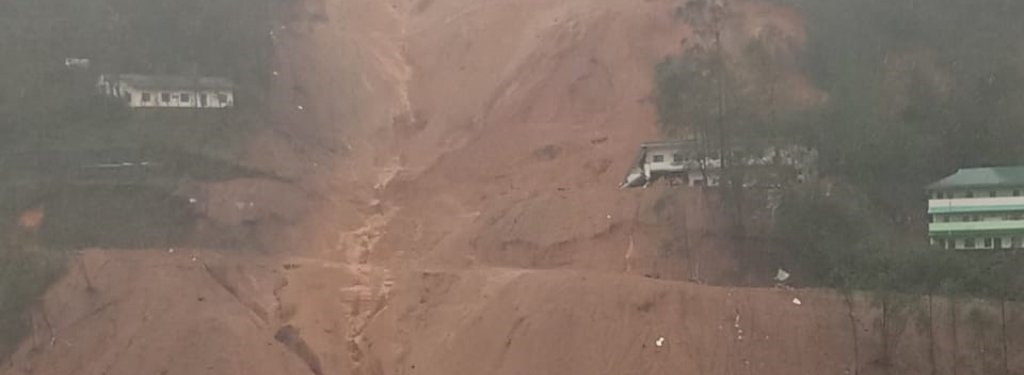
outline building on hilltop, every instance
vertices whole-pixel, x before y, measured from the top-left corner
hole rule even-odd
[[[702,151],[701,144],[692,140],[683,141],[651,142],[642,144],[635,161],[620,187],[622,188],[645,187],[659,179],[664,178],[673,182],[693,187],[700,186],[719,186],[721,177],[722,157],[716,152]],[[736,145],[729,155],[730,164],[742,169],[744,187],[776,188],[794,183],[801,183],[816,176],[817,151],[798,145],[778,146],[750,143]]]
[[[234,106],[234,85],[229,79],[210,77],[153,76],[134,74],[109,74],[100,76],[97,86],[100,93],[121,100],[132,108],[229,108]]]
[[[1024,249],[1024,166],[960,169],[955,173],[928,186],[929,198],[928,208],[929,228],[929,237],[932,245],[946,249]]]

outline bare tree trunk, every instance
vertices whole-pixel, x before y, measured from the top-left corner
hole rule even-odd
[[[953,368],[952,366],[953,375],[958,375],[958,343],[957,320],[957,310],[956,301],[955,297],[950,299],[951,319],[952,340],[953,348]]]
[[[858,332],[855,315],[854,314],[854,303],[851,294],[853,293],[849,291],[844,291],[844,300],[847,306],[849,323],[850,323],[850,329],[853,346],[853,368],[852,375],[859,375],[859,345]]]
[[[889,373],[891,362],[889,324],[889,295],[884,295],[882,302],[882,325],[881,329],[882,343],[882,351],[881,362],[884,366],[886,373]]]
[[[1002,344],[1003,357],[1004,375],[1010,375],[1009,365],[1008,358],[1008,341],[1006,315],[1006,300],[1005,296],[1001,298],[1001,322]]]
[[[937,369],[935,351],[934,319],[933,310],[933,297],[930,292],[927,297],[928,315],[929,354],[929,358],[931,369],[931,375],[937,375]]]

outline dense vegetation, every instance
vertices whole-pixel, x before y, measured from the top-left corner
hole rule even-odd
[[[793,192],[779,224],[797,255],[813,273],[815,281],[826,285],[926,293],[941,292],[1021,298],[1010,293],[1021,282],[1018,270],[1023,262],[1011,255],[931,252],[923,242],[925,222],[923,186],[961,167],[1024,163],[1024,145],[1019,141],[1024,127],[1024,68],[1019,62],[1024,55],[1024,45],[1019,43],[1024,2],[1002,0],[964,1],[869,0],[856,2],[828,1],[794,1],[804,12],[809,39],[805,69],[830,96],[828,104],[812,116],[819,125],[815,139],[822,155],[822,170],[846,188],[826,196],[820,191]]]
[[[924,186],[962,167],[1024,163],[1024,44],[1020,43],[1024,3],[1011,0],[866,0],[862,1],[778,0],[801,9],[808,39],[796,62],[785,60],[770,29],[739,52],[723,53],[716,42],[731,13],[729,8],[702,10],[712,2],[691,0],[679,12],[697,30],[698,45],[660,65],[656,73],[658,108],[663,128],[668,135],[694,134],[707,139],[711,146],[742,137],[780,137],[818,148],[823,184],[788,192],[776,222],[785,252],[783,263],[800,270],[801,280],[810,285],[926,293],[963,293],[1021,298],[1010,293],[1012,285],[1024,285],[1015,271],[1024,263],[1011,256],[931,252],[925,243]],[[809,109],[787,110],[775,102],[777,71],[794,68],[809,77],[829,98],[822,104]]]
[[[1018,39],[1024,29],[1019,20],[1024,13],[1024,3],[1010,0],[945,0],[925,2],[910,0],[873,0],[853,2],[795,0],[805,15],[808,37],[806,70],[831,97],[828,106],[816,114],[820,127],[818,142],[824,157],[823,162],[827,171],[864,190],[890,214],[920,211],[916,206],[921,200],[921,186],[964,166],[984,166],[1021,163],[1024,157],[1024,146],[1016,136],[1024,129],[1024,72],[1020,63],[1024,50]]]
[[[786,265],[799,270],[796,282],[803,284],[829,287],[845,290],[870,290],[892,293],[988,297],[1015,300],[1024,299],[1024,292],[1018,287],[1024,285],[1024,273],[1019,272],[1024,265],[1024,260],[1012,253],[1002,253],[939,251],[922,246],[920,239],[904,237],[902,228],[891,225],[881,217],[879,208],[863,194],[850,187],[824,187],[812,186],[790,191],[778,213],[777,222],[780,237],[785,239],[785,245],[789,260]]]

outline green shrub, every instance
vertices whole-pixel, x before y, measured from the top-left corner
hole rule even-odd
[[[956,295],[1013,299],[1024,297],[1017,292],[1024,283],[1024,275],[1019,271],[1024,265],[1024,260],[1011,254],[949,251],[931,248],[919,241],[907,240],[892,222],[863,195],[849,188],[831,188],[817,186],[790,191],[785,195],[776,224],[776,233],[782,241],[783,250],[803,285],[829,287],[847,290],[861,290],[885,293]]]
[[[62,273],[64,266],[64,257],[63,253],[49,251],[38,249],[6,248],[0,250],[0,358],[6,358],[16,347],[29,330],[29,311],[52,282]]]

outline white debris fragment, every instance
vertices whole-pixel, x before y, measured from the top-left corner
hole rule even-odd
[[[304,107],[302,105],[298,105],[297,108],[299,110],[304,110]]]
[[[277,76],[280,74],[276,71],[274,71],[272,72],[273,76]]]
[[[612,214],[611,216],[610,214],[605,217],[609,220],[613,219],[612,218]]]
[[[197,203],[197,199],[192,197],[189,198],[189,203],[193,204]]]
[[[660,337],[655,341],[655,345],[658,347],[662,347],[663,346],[665,342],[665,338],[664,337]]]
[[[802,301],[798,298],[794,298],[792,302],[795,305],[802,305]]]
[[[174,248],[169,248],[168,252],[173,254],[175,250]]]
[[[194,256],[191,258],[192,262],[196,262],[197,261],[197,257],[195,256]]]
[[[792,275],[785,270],[780,268],[781,269],[778,269],[777,273],[774,279],[777,282],[784,282],[790,278],[791,276]]]

